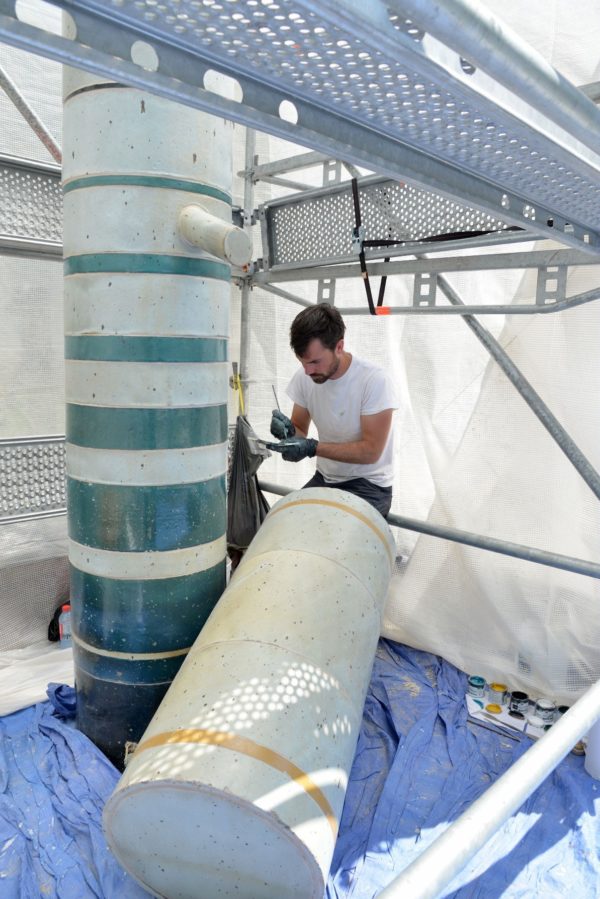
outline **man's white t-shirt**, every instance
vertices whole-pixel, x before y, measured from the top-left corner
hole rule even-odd
[[[287,386],[287,394],[294,403],[308,410],[317,430],[319,441],[330,443],[345,443],[360,440],[362,436],[360,418],[364,415],[372,415],[388,409],[396,409],[398,405],[393,384],[390,378],[381,368],[352,355],[350,366],[340,378],[329,380],[321,384],[316,383],[300,368]],[[369,464],[344,463],[317,457],[317,469],[328,482],[340,482],[354,478],[364,478],[385,488],[393,484],[393,426],[379,461]]]

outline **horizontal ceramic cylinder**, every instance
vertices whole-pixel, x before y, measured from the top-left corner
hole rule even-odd
[[[70,250],[70,255],[118,252],[123,253],[152,253],[198,256],[179,235],[178,221],[181,210],[194,201],[195,195],[189,191],[174,191],[159,187],[131,185],[106,185],[100,184],[64,193],[65,228],[63,237]],[[232,230],[230,204],[221,199],[206,197],[202,201],[209,215],[226,230]],[[90,207],[94,208],[94,217],[89,216]]]
[[[184,207],[179,216],[178,227],[180,235],[191,244],[236,266],[243,266],[250,263],[252,255],[252,244],[248,233],[230,223],[226,223],[210,212],[208,208],[196,204],[192,204]]]
[[[395,553],[394,541],[385,520],[363,500],[336,489],[307,489],[286,496],[273,507],[192,649],[145,733],[105,811],[105,829],[111,848],[128,871],[150,890],[165,897],[236,897],[243,899],[306,899],[322,897],[335,843]]]

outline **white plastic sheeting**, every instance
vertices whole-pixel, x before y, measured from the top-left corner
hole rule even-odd
[[[459,316],[361,318],[347,317],[347,349],[390,368],[403,399],[396,420],[396,452],[393,512],[598,562],[599,502]],[[570,704],[600,673],[598,656],[600,584],[593,579],[402,531],[396,534],[401,555],[388,597],[384,636],[439,654],[465,670]],[[600,386],[600,363],[596,348],[600,322],[599,302],[550,316],[481,317],[596,468],[600,469],[598,390]],[[600,78],[600,8],[590,0],[577,5],[577,16],[567,0],[523,5],[515,0],[486,4],[577,85]],[[257,432],[267,431],[275,384],[283,411],[290,412],[284,386],[297,366],[287,343],[289,324],[301,307],[255,290],[251,298],[250,417]],[[515,271],[456,274],[447,278],[466,303],[534,303],[536,274]],[[294,466],[276,458],[262,466],[261,477],[298,488],[314,469],[310,461]],[[339,280],[335,294],[338,306],[366,304],[362,284]],[[568,296],[600,285],[600,272],[588,266],[570,276]],[[390,278],[385,303],[411,303],[410,279]],[[282,285],[307,299],[316,300],[317,284]]]
[[[59,258],[37,259],[0,255],[0,322],[0,439],[64,434],[64,382],[62,302],[62,266]],[[53,653],[40,662],[39,677],[36,658],[44,649],[55,647],[45,642],[49,621],[62,596],[68,591],[68,569],[66,557],[66,518],[48,518],[11,524],[0,523],[0,677],[1,711],[2,715],[44,698],[48,680],[68,679],[62,666],[51,672]],[[0,44],[0,65],[60,144],[62,122],[61,65]],[[49,153],[4,93],[0,89],[0,153],[42,163],[53,163]],[[31,225],[29,204],[13,203],[3,217],[5,232],[20,235]],[[25,0],[19,4],[20,12],[37,16],[40,22],[60,29],[61,13],[57,8]],[[2,485],[11,496],[16,496],[23,479],[39,474],[14,470]],[[36,488],[29,483],[26,494],[36,494]],[[22,182],[19,190],[27,192]]]
[[[348,349],[391,367],[403,400],[396,417],[395,512],[597,561],[598,503],[461,320],[455,316],[375,319],[348,317]],[[388,600],[385,635],[441,654],[460,667],[569,702],[600,674],[597,657],[599,584],[587,578],[401,531],[396,536],[402,557]],[[61,282],[58,262],[36,262],[0,257],[5,287],[5,326],[0,342],[2,360],[0,437],[59,433],[63,427],[61,319],[53,284]],[[546,317],[483,318],[596,467],[600,468],[597,401],[600,370],[597,349],[599,307],[592,305]],[[524,7],[520,0],[486,0],[487,8],[513,28],[577,85],[600,79],[600,9],[594,0],[579,0],[575,13],[570,0],[533,0]],[[249,417],[260,436],[267,436],[274,384],[284,411],[290,407],[283,391],[297,364],[286,342],[290,322],[300,308],[255,288],[250,295],[251,323]],[[1,46],[0,60],[60,142],[60,66]],[[450,275],[449,280],[466,302],[533,302],[535,276],[515,272]],[[51,614],[62,572],[29,588],[0,589],[3,608],[10,597],[33,627],[30,633],[12,631],[16,616],[3,621],[4,645],[21,646],[43,634],[44,623],[35,606],[43,592]],[[2,151],[49,162],[47,151],[1,94]],[[260,469],[264,478],[297,488],[311,475],[313,463],[289,464],[276,457]],[[259,134],[256,149],[262,163],[300,150]],[[361,283],[337,282],[338,305],[366,304]],[[385,300],[410,303],[410,279],[390,278]],[[570,278],[569,294],[597,286],[599,275],[589,268]],[[243,168],[242,128],[233,129],[238,137],[236,172]],[[232,346],[237,341],[239,294],[232,315]],[[39,560],[45,559],[43,530],[49,523],[39,521]],[[315,282],[298,290],[306,299],[316,299]],[[258,184],[255,200],[267,199],[269,186]],[[236,202],[242,202],[242,181],[237,179]],[[61,550],[52,570],[64,564]],[[37,289],[41,280],[48,283],[48,292]],[[49,282],[44,270],[57,269]],[[60,13],[46,6],[44,15]]]
[[[50,643],[42,639],[23,648],[3,651],[0,655],[0,717],[11,714],[19,710],[46,700],[48,686],[51,682],[73,686],[74,682],[73,655],[71,647],[63,648],[57,643]]]

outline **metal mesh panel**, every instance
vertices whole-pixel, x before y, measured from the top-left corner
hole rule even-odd
[[[65,447],[63,438],[48,438],[31,441],[12,441],[0,442],[0,522],[20,517],[34,517],[44,514],[66,511],[65,471]]]
[[[60,144],[62,134],[61,65],[50,60],[0,44],[0,63],[26,100]],[[5,94],[0,90],[0,119],[2,126],[0,141],[0,152],[14,156],[49,163],[53,162],[51,155]],[[45,4],[52,17],[57,17],[60,23],[60,10]]]
[[[530,127],[530,123],[503,112],[490,96],[472,93],[440,72],[426,57],[406,50],[420,38],[418,27],[389,11],[386,34],[397,29],[399,40],[394,52],[380,50],[383,39],[374,47],[371,37],[361,31],[361,18],[357,16],[354,26],[333,24],[334,7],[330,2],[318,6],[308,0],[285,3],[251,0],[224,3],[171,0],[111,0],[107,6],[118,17],[160,34],[180,46],[197,49],[257,77],[283,91],[287,85],[293,95],[302,94],[306,99],[363,124],[373,123],[381,132],[473,172],[552,208],[556,203],[572,221],[585,221],[589,227],[600,227],[600,189],[592,169]],[[533,221],[537,215],[534,205],[522,212]]]
[[[12,237],[22,237],[30,239],[47,240],[60,243],[62,239],[62,198],[60,175],[36,170],[0,161],[0,234]]]
[[[360,184],[359,193],[361,214],[366,240],[383,239],[405,241],[419,241],[432,236],[477,232],[498,231],[498,239],[504,241],[506,224],[481,211],[463,206],[441,196],[419,190],[403,183],[379,179],[376,183]],[[352,253],[352,229],[356,223],[351,188],[349,183],[342,190],[328,191],[320,195],[314,193],[304,198],[290,197],[289,202],[266,205],[265,211],[270,239],[270,266],[300,263],[307,264],[318,260],[339,261],[357,258]],[[396,255],[400,250],[399,246],[387,249],[366,249],[366,256]]]
[[[0,319],[2,326],[0,333],[0,439],[14,438],[21,439],[43,435],[64,434],[64,366],[63,355],[62,266],[59,259],[35,259],[0,256],[0,275],[2,279],[2,290],[0,294]]]

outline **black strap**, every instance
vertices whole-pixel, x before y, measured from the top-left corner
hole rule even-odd
[[[367,268],[364,247],[382,247],[419,245],[425,243],[442,242],[498,233],[499,229],[494,229],[474,231],[461,231],[426,237],[417,241],[405,240],[361,240],[360,235],[362,224],[358,186],[357,178],[353,178],[351,183],[355,218],[355,227],[353,233],[354,238],[360,242],[359,262],[365,287],[370,314],[377,315]],[[387,281],[387,275],[383,275],[380,282],[377,303],[377,307],[382,307]],[[520,227],[512,226],[501,230],[505,232],[521,231]],[[385,257],[384,262],[390,262],[390,257]]]
[[[409,240],[367,240],[363,241],[363,247],[382,247],[402,245],[409,246],[412,244],[417,244],[432,242],[442,242],[450,240],[454,240],[499,233],[500,229],[488,229],[490,230],[468,231],[461,231],[428,236],[415,241]],[[511,226],[501,230],[503,232],[511,232],[524,230],[517,226]]]
[[[376,315],[375,307],[368,274],[364,250],[364,242],[361,242],[361,247],[359,255],[359,259],[361,271],[365,287],[369,310],[371,315]],[[355,235],[358,240],[360,237],[360,229],[362,224],[361,217],[357,178],[352,178],[352,190],[354,206],[355,220]]]
[[[378,297],[377,302],[377,306],[380,307],[383,305],[383,301],[387,282],[387,275],[383,275],[380,282]],[[390,257],[385,257],[384,262],[386,263],[390,261]]]

